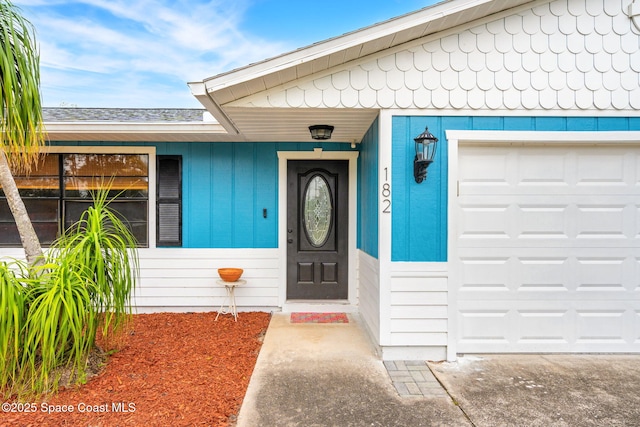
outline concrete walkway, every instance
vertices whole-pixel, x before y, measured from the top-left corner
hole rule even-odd
[[[457,363],[430,363],[419,361],[381,361],[374,351],[357,315],[350,315],[348,324],[291,324],[287,314],[276,313],[272,318],[237,421],[237,427],[392,426],[640,426],[640,356],[499,356],[461,357]]]
[[[459,426],[470,425],[463,414],[445,394],[428,399],[428,405],[423,398],[402,398],[395,389],[384,365],[376,354],[360,324],[358,316],[349,316],[349,324],[290,324],[288,315],[275,313],[270,323],[237,422],[237,427],[350,426]]]

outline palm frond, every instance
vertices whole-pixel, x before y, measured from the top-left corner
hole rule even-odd
[[[0,5],[0,131],[2,135],[2,147],[6,154],[10,165],[16,171],[28,172],[39,158],[40,148],[44,145],[45,139],[42,123],[42,112],[40,90],[39,52],[35,42],[35,30],[31,23],[20,14],[20,9],[7,0],[1,0]]]

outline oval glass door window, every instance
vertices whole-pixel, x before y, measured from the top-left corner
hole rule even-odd
[[[306,187],[304,194],[304,203],[303,207],[304,223],[305,232],[310,243],[315,247],[319,247],[323,246],[327,239],[330,231],[332,218],[332,203],[330,191],[326,180],[320,175],[316,175],[311,178]]]

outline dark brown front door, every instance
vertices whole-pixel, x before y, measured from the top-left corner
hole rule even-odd
[[[322,300],[347,299],[348,291],[348,162],[339,160],[329,161],[290,161],[288,162],[287,239],[287,299]]]

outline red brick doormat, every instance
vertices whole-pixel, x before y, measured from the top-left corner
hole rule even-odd
[[[346,313],[316,313],[298,312],[296,313],[291,313],[290,319],[291,323],[349,323]]]

